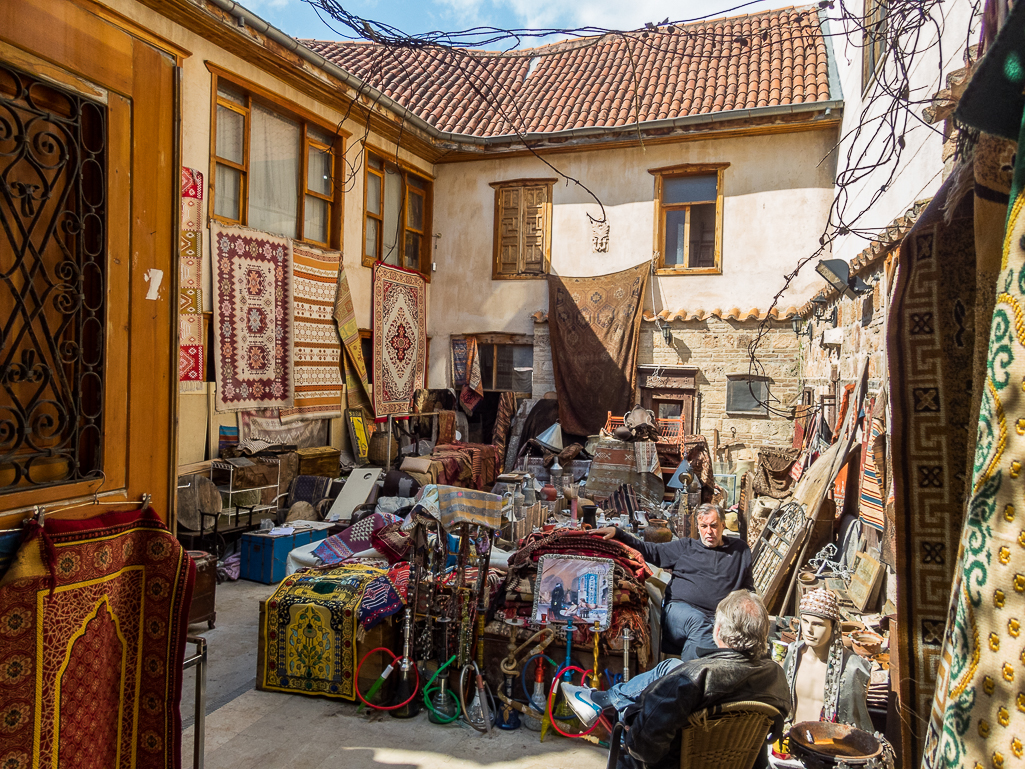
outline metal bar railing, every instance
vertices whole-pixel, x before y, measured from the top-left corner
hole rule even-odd
[[[195,689],[195,713],[194,752],[193,769],[204,769],[205,735],[206,680],[208,655],[206,638],[198,636],[187,636],[187,643],[196,643],[196,654],[185,659],[183,665],[184,671],[192,667],[197,667],[197,677]]]

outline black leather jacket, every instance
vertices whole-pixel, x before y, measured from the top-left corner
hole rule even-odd
[[[652,683],[623,714],[623,720],[628,729],[618,764],[619,769],[679,769],[680,731],[692,713],[717,704],[740,701],[757,701],[777,707],[785,718],[792,710],[791,693],[783,670],[780,665],[768,658],[753,660],[744,654],[727,648],[701,650],[702,656],[682,664],[660,679]],[[782,727],[781,719],[774,727],[774,731]]]

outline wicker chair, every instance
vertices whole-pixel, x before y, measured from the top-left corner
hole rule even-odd
[[[680,769],[752,769],[760,751],[765,750],[767,738],[775,722],[782,722],[782,714],[773,706],[753,701],[743,701],[714,706],[692,714],[681,733]],[[613,731],[608,769],[615,769],[618,759],[620,739],[623,725],[618,722]]]

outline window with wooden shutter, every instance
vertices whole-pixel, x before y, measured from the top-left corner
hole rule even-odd
[[[537,278],[549,273],[550,257],[552,194],[555,179],[533,179],[493,183],[495,194],[495,221],[493,279]]]

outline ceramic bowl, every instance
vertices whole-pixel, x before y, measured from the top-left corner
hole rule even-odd
[[[880,652],[883,640],[881,636],[875,633],[868,631],[862,631],[851,635],[852,647],[854,651],[862,657],[869,658]]]

